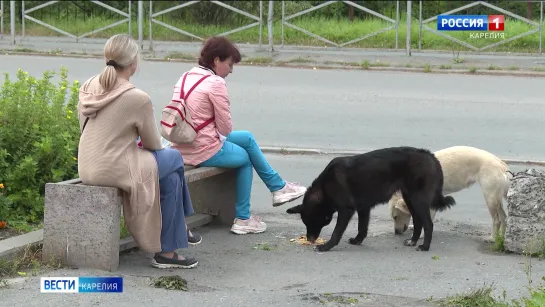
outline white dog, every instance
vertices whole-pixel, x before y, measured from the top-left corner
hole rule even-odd
[[[507,197],[510,181],[508,166],[500,159],[487,151],[467,146],[454,146],[434,152],[442,167],[444,177],[443,194],[448,195],[462,190],[471,187],[475,182],[479,182],[488,208],[493,221],[492,228],[492,234],[489,240],[494,240],[496,234],[500,231],[503,236],[506,224],[506,214],[503,208],[502,199]],[[390,215],[394,222],[394,229],[396,234],[401,234],[409,228],[409,223],[411,219],[411,215],[401,195],[400,191],[397,191],[389,201],[389,207]],[[433,221],[436,213],[432,208],[430,212]]]

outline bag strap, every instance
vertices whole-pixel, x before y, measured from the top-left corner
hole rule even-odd
[[[183,78],[180,91],[180,99],[184,99],[185,100],[198,85],[203,81],[211,75],[205,75],[194,84],[187,93],[187,94],[184,95],[184,87],[187,76],[190,73],[186,73]]]
[[[186,94],[184,94],[184,87],[187,75],[190,73],[188,71],[184,76],[182,80],[182,82],[180,90],[180,99],[185,101],[187,98],[196,87],[203,81],[211,75],[205,75],[194,84]],[[215,117],[212,117],[204,122],[198,126],[193,129],[197,132],[209,124],[214,121]]]
[[[85,128],[85,125],[86,127],[88,120],[89,122],[89,117],[87,117],[82,128],[81,134],[82,134]]]
[[[214,117],[213,117],[209,119],[204,122],[200,125],[195,128],[196,133],[197,132],[209,124],[214,121]]]
[[[94,76],[89,80],[87,82],[85,85],[85,90],[87,90],[89,85],[93,79],[94,80],[96,77],[96,75]],[[89,117],[86,117],[86,119],[82,128],[81,133],[82,135],[83,133],[83,132],[89,120]]]

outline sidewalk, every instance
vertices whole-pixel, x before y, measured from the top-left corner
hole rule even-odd
[[[198,230],[204,237],[201,245],[182,251],[184,255],[197,257],[201,263],[193,270],[159,270],[150,266],[149,255],[139,251],[121,255],[119,272],[112,273],[86,269],[61,269],[43,273],[0,290],[4,306],[66,306],[74,304],[112,306],[174,306],[178,305],[207,307],[254,306],[438,306],[427,300],[440,298],[495,283],[496,287],[495,296],[500,296],[504,288],[509,298],[527,296],[523,256],[488,252],[488,245],[479,242],[477,236],[484,233],[488,227],[476,228],[470,225],[437,222],[430,252],[419,252],[402,245],[402,240],[409,235],[395,236],[391,228],[391,221],[372,217],[369,236],[361,246],[349,245],[346,240],[357,232],[356,217],[350,225],[340,244],[330,251],[323,253],[316,252],[311,247],[289,242],[304,231],[301,221],[292,216],[284,216],[280,213],[262,215],[269,227],[265,234],[240,236],[229,233],[228,228],[206,227]],[[70,277],[87,276],[123,276],[124,292],[118,294],[102,293],[67,295],[59,294],[42,295],[39,290],[40,276]],[[188,281],[188,292],[153,288],[150,284],[154,277],[179,275]],[[532,270],[535,283],[539,281],[545,269],[545,262],[534,260]],[[333,227],[324,229],[323,237],[329,237]]]
[[[468,52],[456,52],[424,51],[412,50],[412,55],[408,57],[403,49],[397,50],[341,49],[334,47],[326,47],[274,46],[274,52],[268,51],[267,41],[261,46],[250,44],[237,44],[243,54],[243,60],[245,64],[272,66],[293,66],[297,67],[340,68],[394,70],[450,73],[457,72],[468,73],[509,74],[545,76],[545,55],[511,54],[475,54]],[[15,39],[18,43],[14,45],[10,43],[11,37],[5,36],[0,41],[0,50],[5,53],[15,53],[34,55],[45,53],[49,55],[87,57],[101,57],[105,39],[85,39],[80,42],[76,42],[72,39],[60,37],[28,37]],[[154,41],[152,51],[148,40],[143,40],[144,57],[148,60],[194,61],[198,53],[201,43],[168,42]]]
[[[495,283],[494,296],[501,296],[504,289],[509,299],[528,296],[526,266],[529,260],[521,255],[495,252],[482,239],[489,235],[491,219],[479,186],[454,194],[457,204],[453,209],[437,215],[430,252],[420,252],[411,247],[403,246],[403,240],[410,236],[411,230],[400,236],[393,235],[393,225],[386,204],[377,206],[372,212],[368,236],[360,247],[351,245],[346,241],[357,233],[358,215],[354,216],[338,246],[327,252],[319,253],[309,246],[302,246],[290,241],[304,233],[305,228],[299,216],[286,214],[286,208],[298,204],[297,200],[276,208],[271,205],[271,194],[258,176],[254,176],[252,195],[252,211],[260,215],[267,224],[267,231],[261,234],[240,236],[229,233],[229,224],[223,227],[207,226],[197,230],[203,237],[202,244],[180,251],[183,256],[195,256],[199,261],[198,267],[190,270],[159,270],[151,267],[149,255],[140,251],[124,253],[120,256],[119,272],[107,272],[80,268],[76,269],[65,268],[40,273],[27,279],[12,279],[9,286],[0,288],[0,296],[4,306],[34,306],[45,307],[78,305],[83,306],[197,306],[201,307],[270,306],[325,306],[386,306],[415,307],[438,306],[432,300],[461,293]],[[87,276],[123,276],[124,293],[57,294],[41,294],[39,288],[40,276],[68,277]],[[309,186],[317,173],[332,157],[310,156],[289,156],[267,155],[268,161],[286,178]],[[153,288],[150,283],[157,276],[181,275],[188,283],[188,292]],[[545,271],[545,262],[534,258],[531,263],[534,286],[540,283]],[[327,239],[331,236],[335,222],[324,228],[320,236]]]

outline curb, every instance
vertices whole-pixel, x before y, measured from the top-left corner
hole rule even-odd
[[[22,251],[27,247],[32,247],[37,246],[43,243],[43,228],[35,231],[12,237],[0,241],[0,260],[10,260],[16,254]],[[210,215],[197,213],[191,216],[187,217],[186,222],[189,228],[197,228],[209,224],[214,218]],[[128,250],[138,246],[131,235],[120,239],[119,243],[120,249],[120,253],[127,250]]]
[[[319,63],[313,64],[309,63],[305,65],[293,63],[293,64],[282,62],[273,62],[269,63],[254,63],[242,62],[236,65],[245,66],[270,67],[282,67],[286,68],[334,70],[375,71],[408,72],[417,73],[440,74],[454,74],[473,75],[496,76],[532,77],[545,77],[545,72],[543,73],[526,70],[513,71],[495,70],[488,70],[485,68],[475,68],[475,72],[471,72],[471,68],[463,69],[431,69],[428,71],[424,68],[395,67],[379,66],[373,66],[366,68],[358,66],[354,66],[348,65],[344,66],[338,65],[333,65],[327,66]],[[180,59],[145,58],[146,61],[155,62],[168,62],[193,63],[193,61]]]
[[[6,283],[2,283],[0,280],[0,289],[5,288],[7,288],[13,285],[16,285],[25,283],[31,280],[31,277],[17,277],[13,278],[7,279],[2,280]]]
[[[0,259],[10,259],[12,255],[23,250],[26,247],[34,247],[42,242],[43,236],[43,228],[38,230],[32,231],[24,234],[8,238],[0,241]]]
[[[297,69],[345,70],[368,71],[375,71],[379,72],[383,71],[436,74],[456,74],[471,75],[494,76],[532,77],[545,77],[545,72],[541,73],[527,70],[512,71],[496,70],[488,70],[485,68],[476,68],[472,73],[471,68],[463,69],[433,69],[428,70],[424,68],[395,67],[386,67],[374,66],[366,68],[358,66],[348,66],[334,65],[328,66],[318,63],[314,65],[310,64],[306,65],[285,63],[286,62],[273,62],[268,63],[254,63],[242,62],[237,65],[242,66],[267,67],[299,68]],[[60,57],[90,59],[101,59],[102,55],[92,54],[74,54],[52,53],[46,52],[42,53],[38,52],[21,52],[5,50],[1,52],[5,55],[34,56]],[[167,59],[148,57],[143,57],[143,61],[156,62],[166,62],[195,63],[191,60],[177,59]]]
[[[268,146],[262,146],[261,149],[263,153],[275,154],[282,155],[296,155],[313,156],[317,155],[326,156],[347,156],[359,154],[366,152],[371,150],[354,151],[348,150],[329,150],[329,151],[317,149],[309,148],[278,147]],[[509,165],[519,165],[536,166],[540,166],[545,167],[545,161],[541,161],[537,160],[534,161],[530,160],[524,160],[504,158],[499,158],[504,162]]]

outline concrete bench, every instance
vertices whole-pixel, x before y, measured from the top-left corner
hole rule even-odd
[[[42,256],[44,260],[56,259],[66,265],[84,268],[91,268],[112,271],[118,270],[119,264],[119,252],[136,246],[132,237],[120,239],[120,219],[122,215],[123,194],[119,188],[84,185],[79,178],[72,180],[56,183],[48,183],[45,187],[43,246]],[[187,218],[188,227],[193,228],[212,223],[220,225],[231,225],[236,212],[234,207],[236,195],[235,182],[236,170],[211,167],[196,167],[185,166],[185,175],[195,212],[193,216]]]

